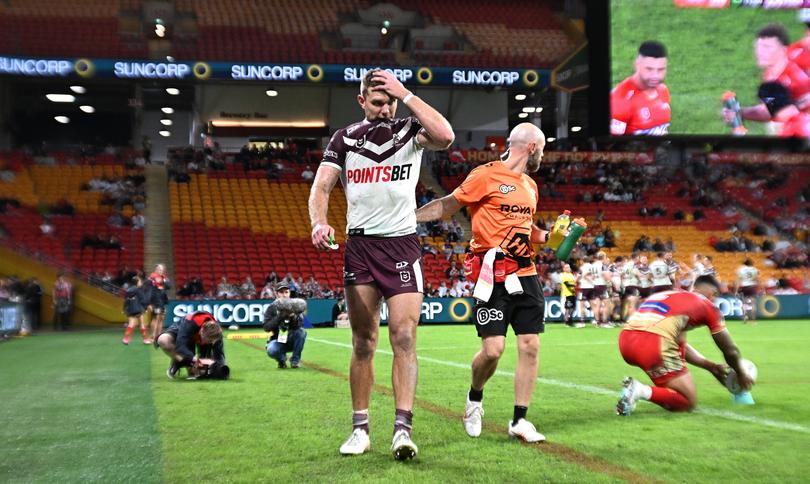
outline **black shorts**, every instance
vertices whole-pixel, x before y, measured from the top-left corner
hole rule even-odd
[[[395,237],[351,236],[347,241],[344,262],[344,285],[375,284],[385,298],[404,293],[421,293],[423,289],[423,277],[421,269],[421,246],[416,234]]]
[[[564,307],[566,310],[570,309],[574,309],[576,305],[576,297],[574,296],[566,296],[564,299]]]
[[[668,291],[672,290],[673,285],[669,284],[671,285],[657,285],[652,287],[652,293],[656,293],[661,292]]]
[[[626,297],[636,297],[640,296],[640,288],[637,286],[627,286],[624,290],[623,296]]]
[[[504,283],[495,283],[489,302],[483,303],[479,302],[474,309],[474,319],[479,337],[498,335],[506,336],[507,328],[511,323],[515,335],[544,333],[544,314],[545,304],[542,289],[536,276],[523,276],[520,280],[524,293],[517,295],[509,295],[505,288]]]
[[[645,298],[646,298],[652,295],[652,287],[639,287],[639,291],[640,297]]]

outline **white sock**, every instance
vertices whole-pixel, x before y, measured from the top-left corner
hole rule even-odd
[[[643,384],[639,383],[640,389],[640,398],[644,400],[650,400],[652,393],[651,387],[648,385]]]

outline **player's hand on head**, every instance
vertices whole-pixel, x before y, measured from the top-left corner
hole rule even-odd
[[[327,224],[317,224],[313,227],[311,236],[313,245],[320,250],[329,250],[331,244],[334,239],[334,228]]]
[[[407,96],[410,92],[394,75],[384,70],[380,70],[375,72],[371,80],[373,82],[381,82],[381,85],[370,88],[373,91],[383,91],[395,98],[400,100]]]

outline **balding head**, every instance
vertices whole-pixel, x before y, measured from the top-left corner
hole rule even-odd
[[[526,158],[526,171],[530,173],[536,172],[539,168],[542,157],[545,144],[545,136],[540,128],[531,123],[521,123],[514,127],[509,136],[509,146],[510,154],[521,160]]]

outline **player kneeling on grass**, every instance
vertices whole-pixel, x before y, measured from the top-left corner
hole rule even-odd
[[[188,315],[170,327],[157,338],[157,345],[172,359],[166,375],[171,379],[175,379],[180,368],[187,367],[190,379],[205,378],[227,379],[229,375],[229,368],[225,363],[224,347],[221,327],[212,314],[207,312],[196,312]]]
[[[724,386],[729,367],[708,360],[686,342],[686,332],[700,326],[708,326],[714,341],[723,354],[727,364],[737,372],[739,385],[745,391],[754,383],[741,366],[740,354],[727,329],[720,313],[711,301],[719,293],[719,282],[712,276],[704,275],[698,277],[691,292],[677,290],[658,293],[645,300],[627,322],[619,336],[619,349],[625,361],[644,370],[656,386],[645,385],[630,377],[624,379],[622,392],[616,408],[618,415],[627,416],[632,413],[638,400],[648,400],[671,411],[690,411],[697,405],[697,397],[694,381],[686,366],[686,362],[707,370]]]

